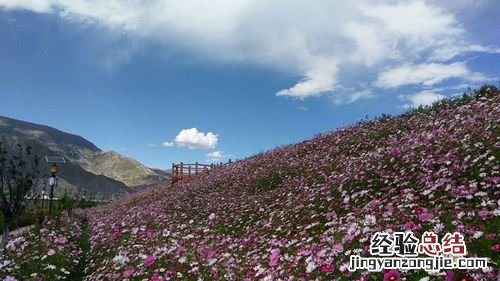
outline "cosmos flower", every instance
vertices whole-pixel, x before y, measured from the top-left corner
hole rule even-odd
[[[384,273],[383,281],[399,281],[400,279],[399,272],[395,270],[391,270]]]

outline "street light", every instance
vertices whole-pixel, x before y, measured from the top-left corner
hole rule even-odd
[[[53,193],[54,187],[57,187],[57,181],[58,179],[56,175],[58,171],[58,167],[57,164],[62,164],[66,163],[64,157],[54,156],[46,156],[46,159],[47,163],[52,163],[51,167],[50,168],[51,177],[49,179],[49,184],[51,188],[50,190],[49,207],[49,214],[51,214],[52,209]]]

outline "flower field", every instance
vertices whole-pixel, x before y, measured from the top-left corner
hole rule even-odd
[[[299,144],[281,147],[170,187],[160,186],[88,212],[91,230],[91,260],[88,266],[88,280],[380,280],[397,280],[385,273],[348,272],[347,267],[351,253],[366,256],[371,235],[378,231],[412,231],[418,235],[428,230],[440,234],[456,231],[464,234],[470,256],[491,257],[491,269],[474,272],[443,272],[433,277],[422,271],[397,273],[397,279],[414,280],[453,280],[461,276],[469,280],[494,280],[498,279],[500,212],[499,138],[500,96],[497,90],[483,88],[480,93],[472,97],[443,102],[432,109],[418,111],[395,117],[363,122],[321,135]]]
[[[66,213],[62,213],[56,220],[46,219],[43,223],[42,227],[37,227],[16,237],[11,237],[7,245],[7,255],[0,259],[0,276],[9,281],[18,280],[72,280],[71,276],[79,262],[80,246],[79,247],[80,228],[78,220],[69,217]]]
[[[442,102],[431,108],[413,111],[400,116],[360,122],[294,145],[280,147],[178,183],[173,186],[158,186],[87,211],[91,248],[86,269],[86,280],[448,280],[498,280],[500,256],[500,177],[499,173],[500,141],[500,94],[496,89],[484,87],[474,95]],[[349,255],[369,256],[370,236],[377,232],[411,231],[418,237],[427,230],[443,236],[446,232],[459,232],[464,235],[469,257],[490,257],[490,269],[475,271],[456,270],[430,274],[424,271],[399,272],[394,270],[372,273],[362,271],[348,272]],[[77,223],[63,217],[59,232],[46,226],[52,240],[67,236],[68,242],[54,246],[55,255],[49,255],[51,249],[45,244],[30,250],[26,259],[40,260],[34,272],[49,272],[48,266],[60,252],[70,257],[79,254],[73,242],[78,233]],[[13,256],[14,262],[24,269],[22,261]],[[21,242],[15,249],[29,248]],[[57,276],[65,276],[58,265]],[[25,238],[28,242],[36,231]],[[69,270],[71,263],[64,267]]]

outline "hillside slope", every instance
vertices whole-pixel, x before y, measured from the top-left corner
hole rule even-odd
[[[71,195],[82,195],[85,190],[86,195],[98,199],[109,199],[115,197],[119,197],[134,191],[128,187],[123,183],[101,175],[96,175],[85,170],[78,165],[68,160],[65,164],[61,165],[58,175],[59,179],[57,188],[54,189],[55,196],[59,196],[67,192]],[[58,152],[52,151],[45,145],[32,139],[9,135],[4,135],[0,133],[0,141],[12,150],[17,143],[23,143],[31,146],[34,154],[42,157],[47,155],[58,156]],[[38,167],[42,177],[47,180],[49,176],[50,166],[43,158]],[[42,186],[38,186],[37,194],[40,194]]]
[[[492,269],[486,271],[468,272],[465,280],[494,280],[498,279],[500,212],[499,169],[500,145],[499,141],[500,93],[494,88],[484,88],[475,96],[443,102],[431,109],[421,110],[396,117],[366,121],[323,134],[299,144],[281,147],[172,186],[159,186],[92,210],[88,212],[91,231],[91,246],[88,280],[119,279],[124,276],[137,280],[162,277],[181,280],[383,280],[383,273],[349,272],[347,266],[351,253],[367,257],[370,237],[377,231],[413,231],[417,237],[427,230],[443,235],[447,232],[459,231],[464,234],[469,256],[490,257]],[[400,274],[417,281],[429,274],[420,270]],[[444,280],[444,272],[439,276],[430,276],[430,280]],[[464,272],[456,270],[455,277]]]
[[[137,161],[123,156],[115,152],[104,152],[92,143],[82,137],[67,133],[61,131],[48,126],[31,123],[0,116],[0,135],[9,138],[17,138],[23,140],[29,140],[35,142],[39,145],[48,148],[53,155],[58,155],[63,156],[73,164],[79,166],[90,173],[107,177],[116,181],[122,183],[131,188],[137,188],[142,186],[154,184],[168,179],[165,175],[146,167]],[[77,177],[75,178],[65,179],[71,182],[77,182],[82,179]],[[83,187],[79,184],[75,183],[75,185]]]

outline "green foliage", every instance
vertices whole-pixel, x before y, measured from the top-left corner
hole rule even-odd
[[[90,243],[89,239],[90,237],[88,227],[86,223],[85,222],[82,226],[80,237],[80,250],[81,250],[79,262],[77,266],[73,272],[72,272],[68,278],[70,280],[84,280],[85,274],[85,270],[87,262],[87,257],[88,253],[90,250]]]
[[[282,180],[282,179],[281,175],[277,172],[273,172],[268,175],[268,176],[260,178],[256,183],[256,191],[259,192],[264,191],[268,191],[272,190],[276,188],[281,184]]]

